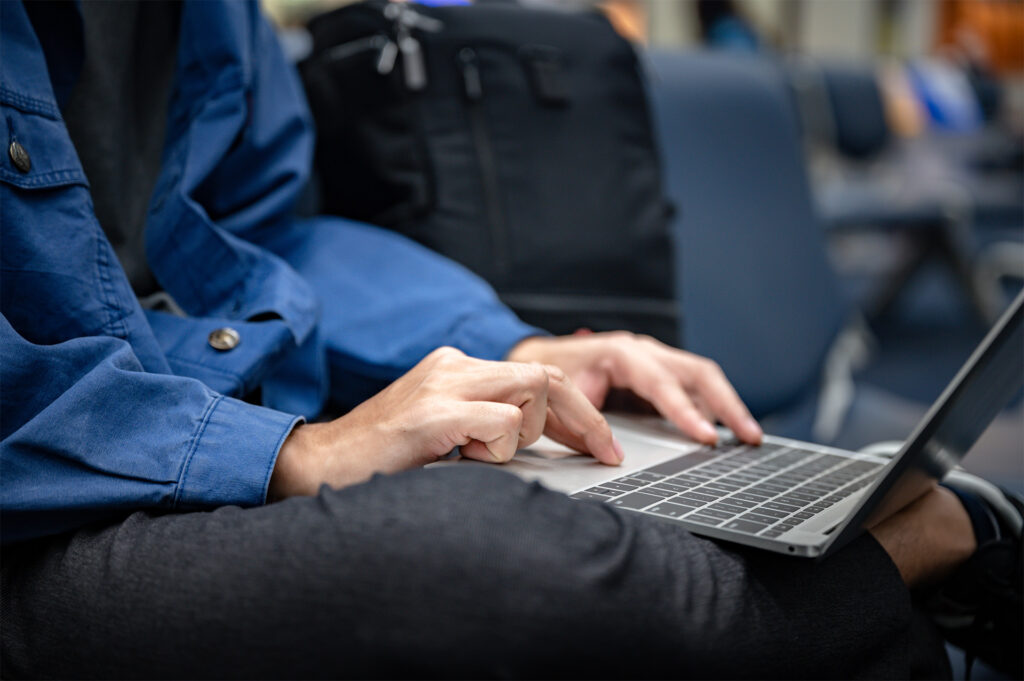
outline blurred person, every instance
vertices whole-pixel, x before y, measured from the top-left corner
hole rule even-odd
[[[948,489],[936,488],[823,563],[797,561],[699,539],[679,528],[566,497],[492,469],[422,469],[458,446],[463,456],[499,463],[544,433],[614,466],[624,455],[598,410],[615,390],[633,391],[697,441],[714,443],[716,419],[753,444],[762,433],[720,370],[710,361],[625,332],[553,338],[518,321],[476,276],[393,233],[335,218],[293,219],[290,211],[309,174],[312,130],[298,82],[254,2],[0,2],[0,100],[7,153],[1,167],[2,266],[0,327],[3,675],[7,677],[278,677],[433,675],[800,676],[899,677],[949,674],[940,639],[913,603],[911,590],[937,583],[966,561],[984,539],[970,510]],[[328,420],[325,400],[356,408]]]
[[[696,9],[703,43],[712,48],[743,52],[758,52],[761,48],[761,41],[751,23],[743,14],[733,0],[697,0]]]

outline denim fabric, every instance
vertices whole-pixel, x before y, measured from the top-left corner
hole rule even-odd
[[[267,480],[281,442],[300,416],[315,417],[331,392],[339,403],[356,404],[438,346],[448,344],[482,358],[499,359],[521,338],[541,332],[518,321],[479,278],[396,235],[334,218],[295,222],[290,212],[308,179],[313,135],[301,88],[255,2],[203,1],[185,3],[162,167],[145,221],[146,254],[152,272],[186,317],[142,310],[93,212],[87,181],[63,122],[55,91],[67,92],[81,62],[81,23],[74,3],[46,3],[33,7],[31,21],[23,3],[0,2],[0,313],[0,431],[0,497],[3,542],[54,533],[131,508],[208,508],[225,504],[254,505],[264,502]],[[206,342],[211,329],[233,326],[243,339],[236,349],[220,353]],[[6,151],[16,141],[32,158],[28,172],[16,167]],[[238,401],[259,388],[263,407]]]

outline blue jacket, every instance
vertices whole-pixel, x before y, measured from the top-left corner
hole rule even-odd
[[[477,357],[501,359],[516,342],[538,331],[519,322],[482,281],[452,263],[385,230],[336,218],[292,219],[292,206],[307,179],[313,132],[301,89],[255,3],[198,0],[183,7],[178,59],[162,167],[145,222],[146,253],[152,272],[187,316],[142,310],[92,210],[88,184],[59,111],[82,64],[81,18],[73,4],[37,4],[36,33],[21,2],[0,1],[0,313],[0,526],[4,543],[55,533],[138,509],[194,509],[263,503],[278,449],[299,418],[316,416],[328,395],[341,404],[356,404],[401,374],[434,348],[447,343]],[[210,331],[229,325],[239,332],[241,343],[230,351],[215,351],[207,341]],[[28,153],[32,167],[22,171],[8,150],[15,141]],[[258,389],[262,406],[240,400]]]

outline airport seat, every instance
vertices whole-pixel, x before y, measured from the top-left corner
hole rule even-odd
[[[872,62],[825,60],[814,63],[801,59],[790,64],[788,70],[804,116],[816,161],[815,198],[825,226],[836,232],[877,231],[901,240],[908,255],[863,305],[871,319],[888,312],[918,272],[930,262],[943,263],[981,320],[992,322],[1004,300],[977,282],[975,262],[975,229],[987,224],[1003,225],[1021,215],[1023,186],[1017,173],[982,172],[971,159],[977,154],[991,156],[995,136],[992,130],[957,133],[928,133],[917,139],[901,140],[891,134],[876,67]],[[911,64],[906,73],[917,73]]]
[[[825,233],[815,214],[806,172],[795,110],[782,74],[772,60],[719,53],[650,51],[651,96],[664,163],[666,191],[678,209],[674,230],[677,254],[677,285],[684,323],[684,347],[717,360],[756,416],[775,415],[773,431],[810,439],[812,426],[821,416],[820,402],[832,389],[822,380],[828,366],[834,379],[843,375],[833,360],[852,311],[844,298],[826,255]]]

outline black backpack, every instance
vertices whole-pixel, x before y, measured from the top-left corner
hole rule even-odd
[[[663,194],[660,166],[640,68],[635,51],[598,12],[569,12],[504,4],[434,7],[370,0],[341,8],[312,20],[313,53],[300,67],[318,132],[316,159],[323,211],[394,229],[472,269],[491,283],[502,298],[523,320],[562,335],[584,326],[593,330],[629,329],[677,344],[680,325],[673,293],[672,252],[669,231],[671,208]]]

